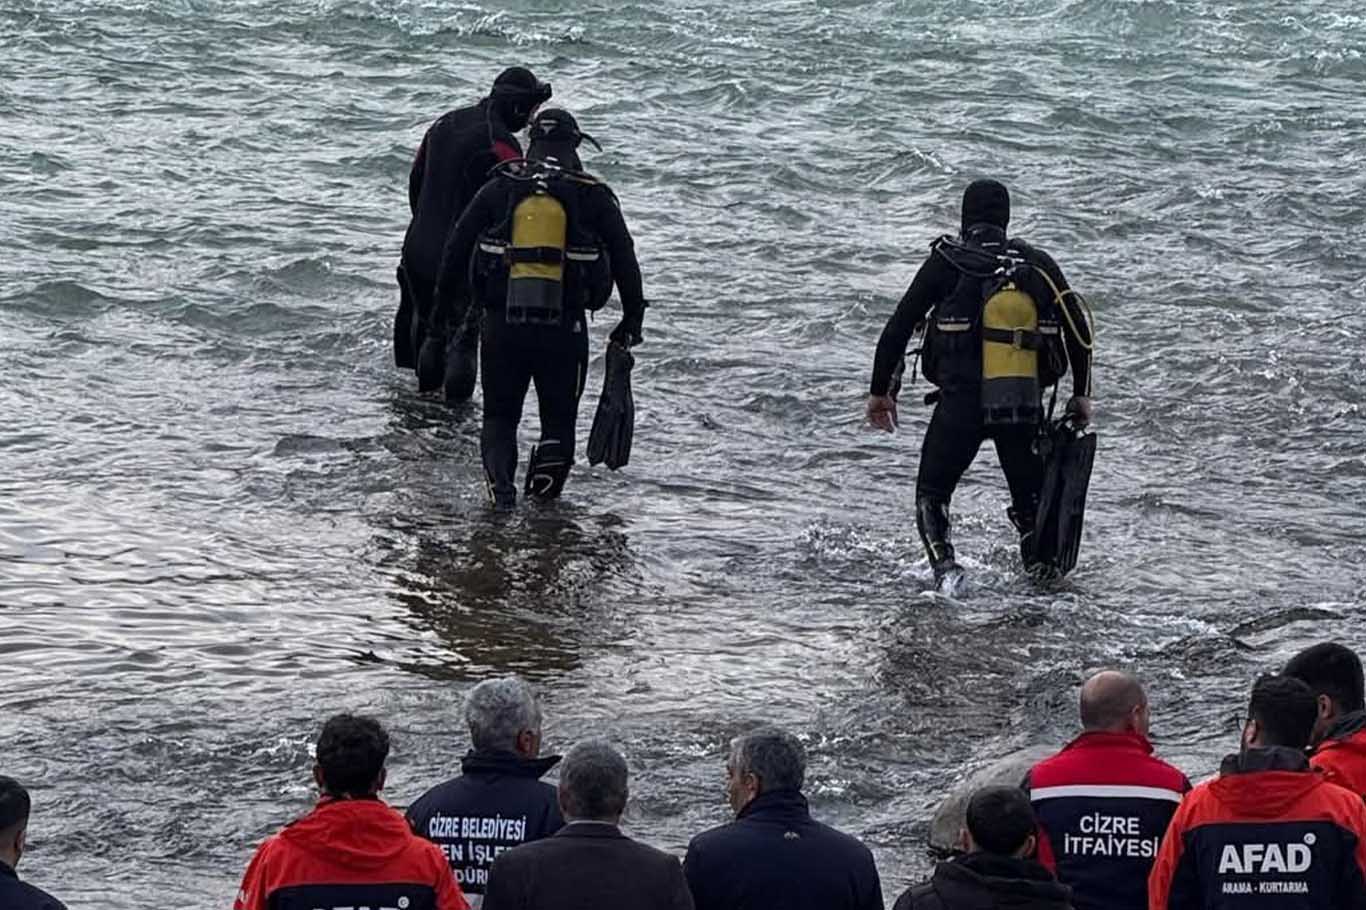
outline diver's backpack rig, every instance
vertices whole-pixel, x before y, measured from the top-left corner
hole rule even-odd
[[[945,236],[934,242],[931,255],[941,255],[960,275],[952,294],[927,315],[920,346],[912,350],[928,380],[941,388],[980,387],[983,424],[990,426],[1033,424],[1038,427],[1036,449],[1044,461],[1044,478],[1032,533],[1023,538],[1022,555],[1027,569],[1043,577],[1061,578],[1072,570],[1077,562],[1097,438],[1092,429],[1076,427],[1069,415],[1054,419],[1059,382],[1070,368],[1063,327],[1089,351],[1093,345],[1093,320],[1085,300],[1074,290],[1061,291],[1046,270],[1020,255],[1004,241],[982,244]],[[1088,329],[1081,333],[1065,303],[1070,294],[1083,308]],[[1040,277],[1050,292],[1042,304],[1024,288]],[[1042,406],[1043,391],[1053,388],[1046,412]],[[925,397],[927,405],[939,400],[938,389]],[[894,378],[894,389],[900,385],[901,375]]]
[[[516,181],[504,220],[480,237],[471,265],[471,284],[484,301],[504,300],[508,325],[565,325],[568,317],[601,309],[610,297],[612,286],[610,260],[599,240],[583,231],[577,209],[583,188],[599,185],[593,177],[540,161],[519,160],[501,163],[494,173]]]

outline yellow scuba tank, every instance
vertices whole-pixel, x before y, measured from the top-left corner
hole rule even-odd
[[[1039,377],[1039,355],[1043,344],[1037,303],[1031,296],[1009,281],[987,297],[982,310],[982,407],[985,422],[999,424],[1028,423],[1036,421],[1041,411],[1041,393]]]
[[[509,267],[506,306],[507,323],[556,324],[562,322],[566,249],[568,237],[568,218],[563,204],[541,184],[516,205],[512,214],[511,237],[507,252]]]

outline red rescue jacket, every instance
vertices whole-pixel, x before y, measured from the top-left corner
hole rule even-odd
[[[1040,828],[1038,860],[1072,890],[1072,904],[1079,910],[1142,910],[1147,906],[1146,883],[1162,837],[1190,783],[1181,771],[1155,757],[1149,739],[1137,733],[1088,732],[1082,734],[1056,755],[1035,765],[1025,780]]]
[[[233,910],[331,910],[335,908],[382,910],[468,910],[469,906],[439,848],[413,834],[403,816],[377,799],[337,800],[325,797],[313,811],[262,842],[246,871]]]
[[[1366,798],[1366,712],[1357,712],[1345,718],[1328,733],[1328,738],[1318,745],[1310,758],[1311,764],[1322,771],[1327,779]]]
[[[1163,841],[1149,880],[1149,910],[1357,910],[1366,910],[1366,806],[1360,796],[1324,780],[1297,750],[1276,747],[1250,750],[1226,759],[1220,777],[1197,787],[1182,802]]]

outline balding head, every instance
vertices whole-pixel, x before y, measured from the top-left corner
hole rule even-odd
[[[1139,681],[1128,673],[1107,670],[1096,673],[1083,683],[1080,698],[1080,719],[1086,732],[1136,732],[1146,736],[1148,732],[1148,708],[1146,695]]]

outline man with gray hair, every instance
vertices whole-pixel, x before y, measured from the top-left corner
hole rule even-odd
[[[561,766],[558,799],[568,824],[552,837],[505,852],[493,863],[482,910],[580,910],[597,907],[606,910],[693,910],[694,905],[677,858],[626,837],[618,827],[628,799],[628,770],[624,757],[603,740],[590,740],[572,747]]]
[[[871,851],[858,840],[812,819],[803,793],[806,759],[803,747],[793,735],[775,727],[765,727],[734,740],[727,766],[727,796],[737,820],[694,837],[688,849],[683,868],[698,910],[740,910],[744,908],[767,907],[800,910],[884,910],[881,885]]]
[[[494,858],[505,850],[552,835],[564,825],[554,787],[538,779],[560,761],[558,756],[540,757],[542,719],[540,708],[529,685],[517,676],[483,681],[472,689],[465,703],[465,716],[470,732],[472,748],[462,761],[462,775],[429,790],[407,810],[407,818],[415,833],[440,847],[473,907],[479,908]]]

